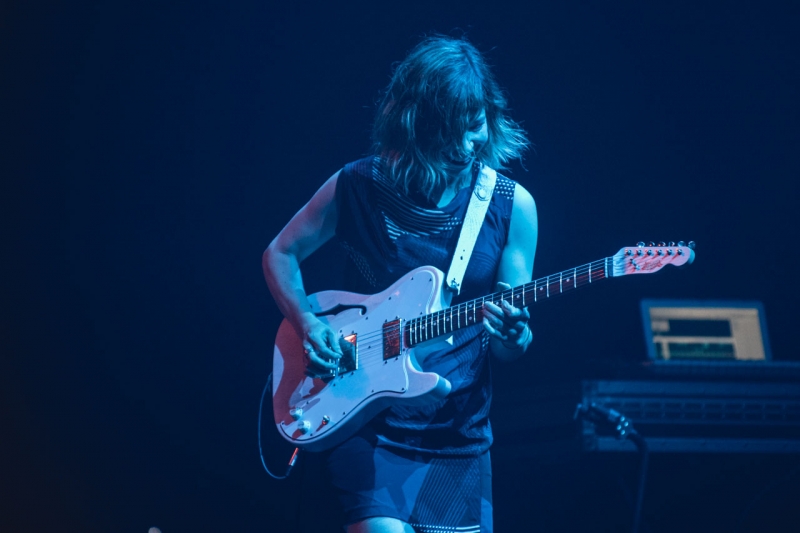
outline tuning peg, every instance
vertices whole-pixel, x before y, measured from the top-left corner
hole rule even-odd
[[[667,245],[666,244],[664,241],[660,241],[658,244],[659,247],[663,247]]]
[[[679,241],[677,244],[677,246],[682,247],[686,246],[684,241]]]
[[[670,241],[668,244],[668,246],[673,247],[676,245],[674,241]]]
[[[654,247],[655,245],[656,244],[652,241],[651,240],[648,244],[648,247]]]
[[[637,247],[641,247],[640,248],[645,246],[645,243],[643,241],[639,241],[638,243],[637,241]]]
[[[694,250],[696,245],[697,244],[693,241],[689,241],[688,246],[690,249]]]

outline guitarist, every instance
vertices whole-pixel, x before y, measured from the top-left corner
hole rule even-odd
[[[480,52],[466,40],[434,35],[418,44],[396,69],[378,109],[373,130],[374,155],[349,164],[329,178],[270,244],[263,256],[263,267],[268,286],[280,309],[301,337],[310,366],[321,372],[334,368],[342,354],[336,334],[309,311],[300,270],[302,261],[335,235],[351,260],[347,291],[369,294],[383,290],[411,269],[430,264],[447,273],[474,187],[481,173],[519,157],[528,145],[525,133],[507,114],[506,100]],[[380,414],[351,438],[321,455],[348,533],[492,531],[491,470],[488,450],[493,438],[488,417],[491,398],[490,355],[512,361],[526,351],[532,339],[528,310],[485,303],[482,323],[456,331],[451,343],[421,360],[423,370],[435,372],[451,381],[452,392],[442,401],[421,407],[391,407]],[[538,229],[535,202],[525,188],[498,174],[491,200],[458,294],[452,304],[531,281]]]

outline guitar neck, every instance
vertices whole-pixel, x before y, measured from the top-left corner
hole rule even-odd
[[[464,302],[430,314],[407,320],[403,328],[405,345],[409,347],[478,323],[482,320],[481,309],[487,301],[499,306],[503,300],[518,308],[522,308],[577,288],[591,284],[615,275],[615,268],[614,256],[606,258],[544,277],[516,287]]]

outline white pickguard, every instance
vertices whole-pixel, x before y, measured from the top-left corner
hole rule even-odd
[[[450,382],[436,374],[421,372],[416,360],[427,351],[423,344],[412,349],[403,348],[399,356],[383,359],[383,324],[394,320],[416,318],[447,307],[441,290],[443,275],[437,268],[426,266],[410,272],[385,291],[375,295],[362,295],[338,291],[325,291],[308,297],[313,309],[339,336],[356,335],[358,368],[328,380],[307,376],[301,340],[287,320],[281,325],[276,341],[273,369],[273,400],[275,420],[281,434],[289,441],[312,451],[326,449],[345,439],[373,416],[393,403],[427,403],[444,397],[450,391]],[[345,309],[334,315],[323,314],[341,305]],[[431,344],[448,341],[441,338]],[[307,421],[305,432],[300,425]],[[297,420],[298,409],[303,411]]]

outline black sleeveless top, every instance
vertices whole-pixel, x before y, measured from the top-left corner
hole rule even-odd
[[[474,173],[472,186],[461,189],[450,203],[442,207],[427,205],[400,192],[385,176],[383,161],[373,156],[345,165],[338,177],[336,191],[338,218],[336,234],[351,263],[346,270],[345,290],[367,294],[381,292],[409,271],[420,266],[431,265],[447,273],[478,172]],[[413,450],[446,454],[474,454],[484,452],[491,445],[492,435],[488,417],[491,397],[490,361],[487,335],[480,324],[455,331],[452,345],[425,356],[423,370],[437,373],[451,381],[452,390],[444,400],[421,407],[393,407],[384,411],[370,423],[369,430],[377,433],[380,444]],[[453,299],[453,304],[494,293],[494,281],[509,230],[515,183],[498,174],[493,196],[462,283],[461,294]]]

